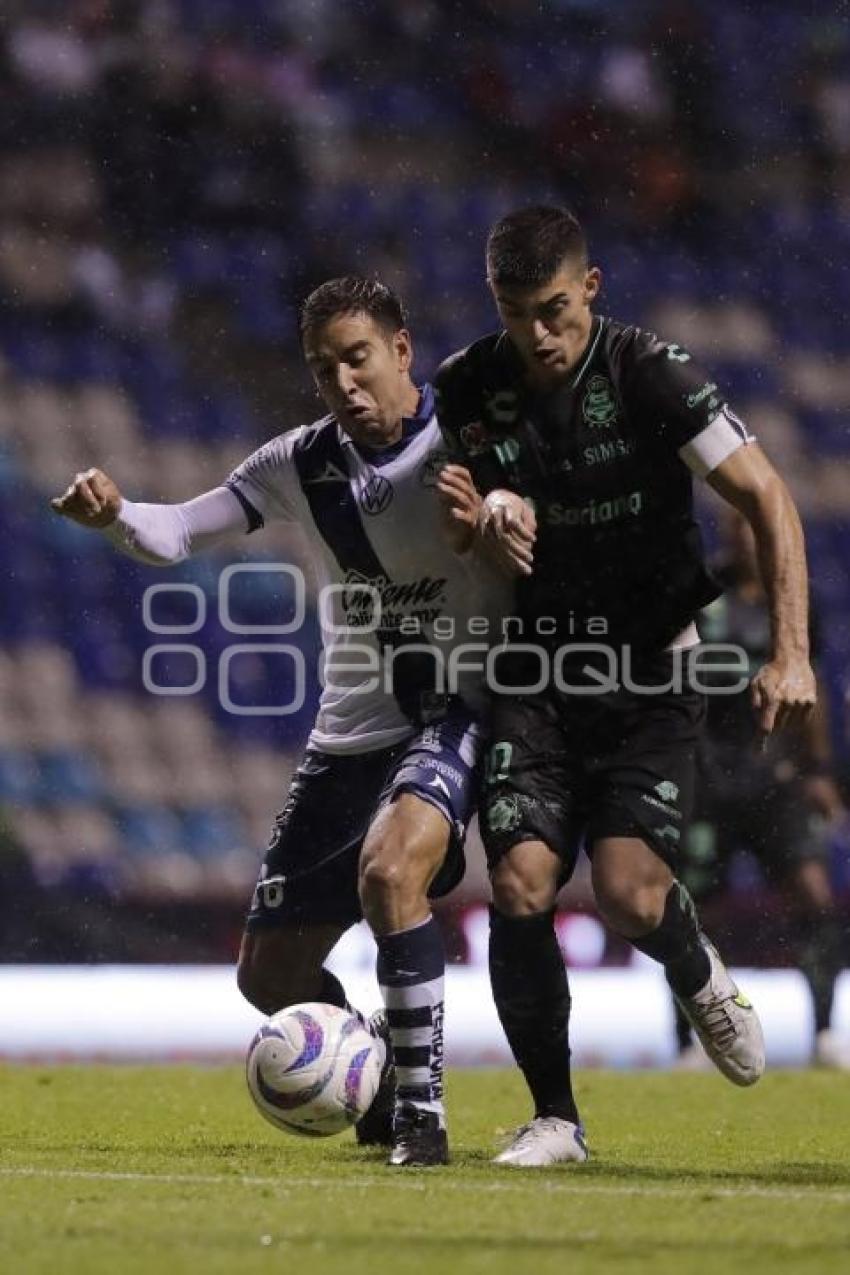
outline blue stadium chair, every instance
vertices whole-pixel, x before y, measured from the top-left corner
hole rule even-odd
[[[827,410],[823,409],[801,408],[798,413],[805,431],[806,439],[818,453],[825,456],[850,457],[850,417],[845,409]]]
[[[183,834],[183,845],[195,858],[208,859],[242,847],[246,840],[240,819],[228,808],[203,807],[184,811],[182,816]]]
[[[172,809],[163,805],[146,805],[142,806],[121,806],[114,812],[124,847],[133,854],[144,855],[168,852],[182,848],[184,838],[181,821]]]
[[[727,360],[721,361],[711,360],[711,375],[733,406],[755,399],[776,399],[780,392],[780,380],[776,366],[770,362]]]
[[[96,763],[87,755],[69,750],[55,750],[37,754],[40,767],[40,795],[42,801],[53,804],[65,804],[79,801],[96,802],[103,796],[104,786]]]
[[[64,341],[64,355],[61,379],[73,382],[95,382],[113,384],[120,380],[123,359],[120,344],[106,333],[98,329],[71,334]]]
[[[64,361],[64,353],[61,340],[44,332],[40,327],[22,325],[18,330],[4,328],[0,340],[0,349],[21,377],[34,379],[61,380]]]
[[[3,502],[14,498],[14,491],[19,486],[23,479],[17,456],[7,444],[0,444],[0,490],[3,494]]]
[[[7,801],[25,805],[38,803],[41,793],[41,778],[38,764],[33,754],[21,750],[0,748],[0,801]]]
[[[211,232],[188,235],[171,243],[170,263],[177,280],[190,288],[203,288],[220,289],[227,270],[227,250],[220,238]]]

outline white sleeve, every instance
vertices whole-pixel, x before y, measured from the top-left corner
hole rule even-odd
[[[242,462],[227,478],[226,485],[242,503],[249,521],[249,529],[254,530],[270,520],[302,521],[306,511],[304,497],[300,487],[293,457],[295,448],[304,431],[300,428],[271,439]]]
[[[104,534],[115,546],[134,558],[153,565],[168,565],[178,562],[239,532],[248,531],[246,513],[238,497],[226,487],[218,487],[182,504],[152,504],[123,501],[117,520],[104,529]]]
[[[732,410],[725,406],[704,429],[679,449],[679,456],[698,477],[704,478],[739,448],[755,441],[755,437],[749,433],[745,424]]]

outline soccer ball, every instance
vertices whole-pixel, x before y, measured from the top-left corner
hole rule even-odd
[[[256,1033],[249,1048],[246,1066],[248,1087],[258,1111],[280,1130],[307,1136],[326,1136],[340,1133],[361,1118],[370,1107],[379,1086],[385,1053],[383,1042],[374,1038],[355,1015],[330,1004],[307,1002],[279,1011]]]

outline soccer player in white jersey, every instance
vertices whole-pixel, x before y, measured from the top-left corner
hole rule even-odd
[[[267,1014],[308,999],[346,1005],[345,989],[323,963],[343,933],[365,914],[378,944],[378,971],[395,1065],[395,1095],[389,1066],[379,1099],[357,1129],[360,1142],[389,1144],[391,1165],[441,1164],[448,1158],[443,1101],[443,944],[428,901],[449,891],[463,873],[463,837],[473,808],[481,732],[475,716],[474,687],[440,682],[436,665],[470,637],[469,618],[496,620],[501,586],[484,564],[453,555],[440,532],[441,507],[434,486],[444,455],[430,386],[417,387],[411,376],[412,346],[400,300],[380,282],[347,276],[321,285],[302,306],[301,332],[304,355],[330,415],[266,443],[235,470],[223,485],[176,506],[127,502],[107,475],[95,468],[79,475],[52,507],[83,525],[102,529],[120,549],[154,564],[175,563],[237,532],[253,532],[272,519],[296,520],[309,532],[324,600],[325,683],[315,727],[276,823],[248,916],[239,959],[238,984],[249,1001]]]

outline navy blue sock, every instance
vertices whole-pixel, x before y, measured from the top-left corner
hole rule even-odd
[[[385,1003],[396,1071],[396,1093],[398,1106],[412,1105],[436,1115],[442,1125],[444,1121],[443,1092],[443,1035],[445,955],[442,934],[434,918],[407,930],[376,937],[378,949],[377,976]]]
[[[489,956],[491,984],[498,1014],[512,1051],[530,1089],[538,1116],[554,1115],[578,1123],[579,1118],[571,1086],[569,1041],[568,1034],[571,1001],[566,971],[555,933],[553,911],[520,917],[508,917],[491,907]]]

